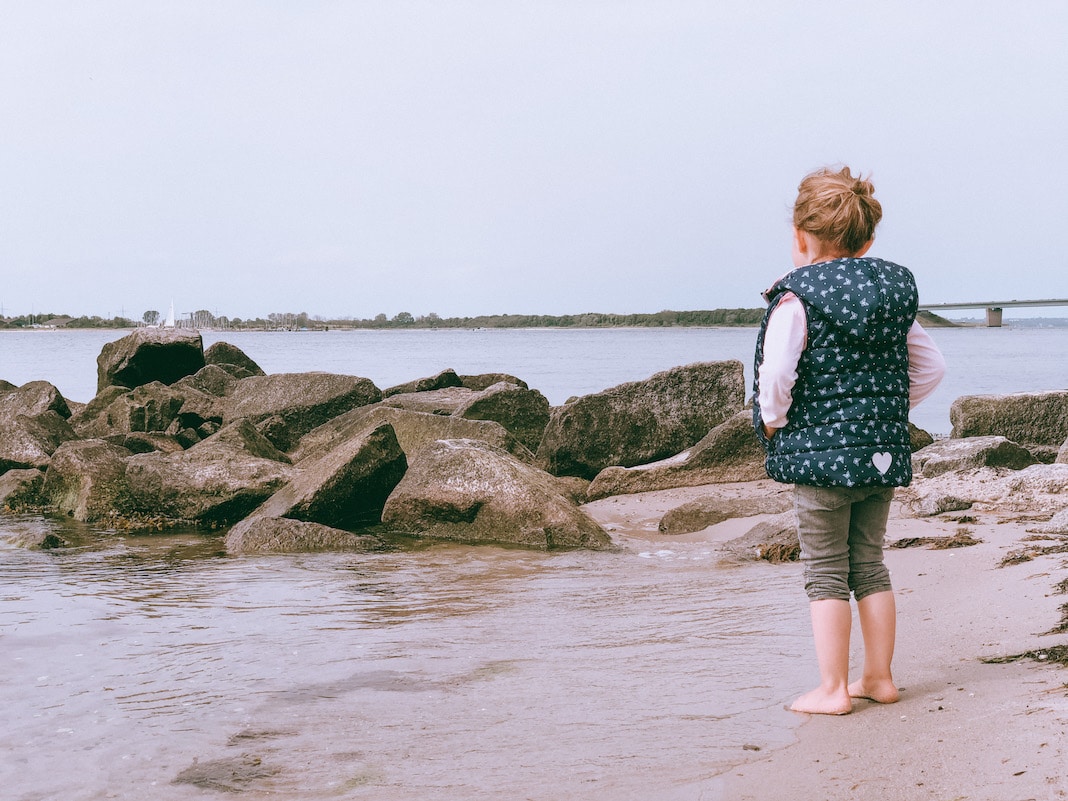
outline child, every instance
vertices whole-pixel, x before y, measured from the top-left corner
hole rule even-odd
[[[883,562],[883,540],[894,487],[908,485],[912,479],[908,410],[932,393],[946,369],[941,353],[915,320],[918,299],[914,276],[904,267],[866,255],[883,212],[869,180],[854,178],[847,166],[837,171],[822,169],[803,178],[793,212],[793,269],[764,293],[768,306],[755,349],[754,424],[767,452],[766,471],[774,480],[795,485],[795,507],[821,685],[797,699],[790,709],[807,713],[846,714],[852,710],[852,697],[893,704],[900,697],[890,672],[895,641],[896,607],[888,571]],[[863,674],[849,685],[850,593],[856,598],[864,645]]]

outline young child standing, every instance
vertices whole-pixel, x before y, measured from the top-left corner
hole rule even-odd
[[[890,671],[896,636],[896,606],[888,571],[883,560],[883,541],[894,488],[912,481],[908,411],[931,393],[943,377],[945,362],[929,335],[915,321],[918,299],[914,277],[904,266],[866,256],[883,213],[871,183],[844,169],[820,169],[801,180],[793,214],[793,262],[795,267],[763,294],[768,304],[755,349],[754,424],[767,452],[767,474],[774,480],[795,485],[795,509],[821,684],[795,701],[790,709],[807,713],[846,714],[852,710],[852,697],[893,704],[899,695]],[[852,594],[856,598],[864,645],[863,673],[852,685],[848,681]]]

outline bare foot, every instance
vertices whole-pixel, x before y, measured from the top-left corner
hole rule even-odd
[[[852,710],[852,702],[848,694],[839,692],[829,693],[820,687],[801,695],[790,707],[791,711],[814,714],[841,715],[849,714]]]
[[[854,698],[862,698],[885,704],[889,704],[897,702],[900,696],[898,689],[891,680],[866,681],[861,679],[849,685],[848,690],[850,696]]]

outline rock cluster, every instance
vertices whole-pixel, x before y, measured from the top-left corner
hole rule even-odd
[[[602,466],[636,463],[695,445],[710,429],[739,411],[743,401],[742,368],[737,362],[688,365],[553,409],[541,393],[507,373],[461,376],[450,370],[383,391],[363,377],[314,372],[268,375],[237,347],[221,342],[204,351],[199,333],[145,328],[104,347],[98,359],[98,393],[88,404],[69,404],[50,383],[0,384],[0,503],[12,508],[44,507],[60,515],[106,527],[149,528],[178,524],[229,528],[225,542],[230,552],[377,548],[392,534],[551,548],[607,548],[612,540],[582,509],[589,478]],[[582,464],[586,479],[574,477],[574,464]]]
[[[0,508],[43,509],[105,527],[151,528],[176,524],[230,528],[225,541],[230,552],[381,548],[391,535],[513,544],[538,548],[609,548],[611,539],[581,505],[613,495],[763,479],[763,456],[744,405],[743,369],[738,361],[689,364],[551,408],[544,395],[507,373],[463,376],[451,370],[382,391],[367,378],[316,372],[268,375],[233,344],[217,343],[206,351],[196,332],[142,329],[104,347],[98,359],[98,394],[87,404],[69,403],[52,384],[38,380],[19,387],[0,380]],[[1068,397],[1066,392],[959,398],[952,406],[952,438],[936,442],[926,433],[912,428],[916,482],[898,495],[909,514],[930,515],[994,504],[1052,518],[1068,506]],[[788,550],[797,533],[779,495],[756,504],[711,502],[676,511],[662,522],[663,533],[694,531],[726,518],[762,515],[761,528],[738,546],[738,553],[755,554],[770,541]]]

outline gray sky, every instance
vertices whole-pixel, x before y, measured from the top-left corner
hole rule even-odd
[[[799,178],[818,166],[842,162],[871,175],[885,212],[873,253],[913,268],[924,302],[1068,297],[1063,235],[1068,214],[1068,4],[1062,0],[835,2],[808,0],[533,2],[494,0],[331,2],[0,0],[0,304],[7,315],[34,311],[139,316],[147,309],[208,310],[240,317],[287,311],[334,316],[513,313],[639,312],[762,305],[757,293],[789,265],[789,211]]]

